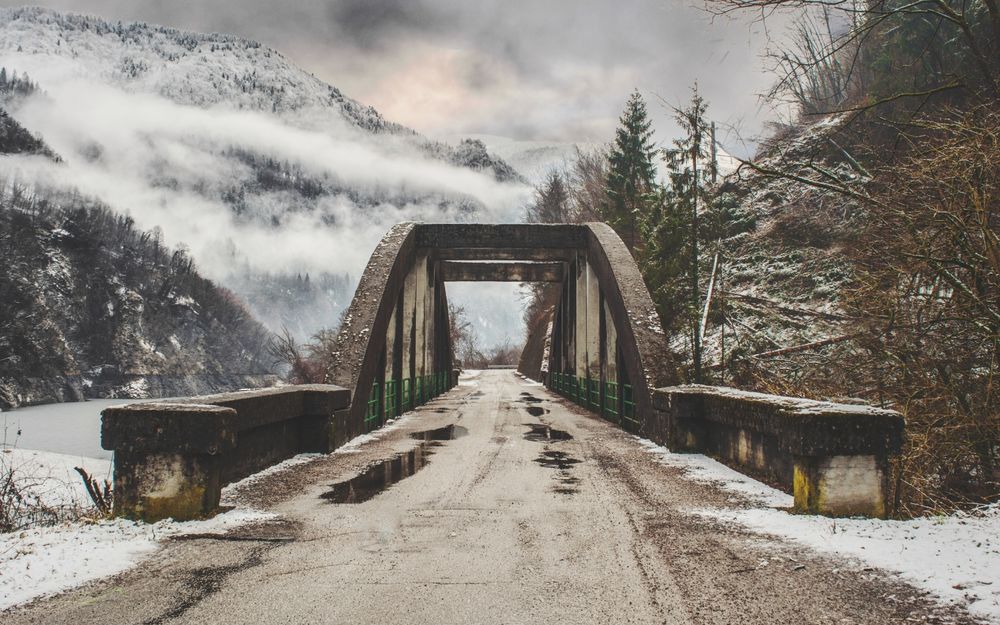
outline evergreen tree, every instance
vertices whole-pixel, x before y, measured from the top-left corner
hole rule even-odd
[[[655,168],[653,160],[656,149],[651,139],[653,133],[643,98],[636,90],[630,97],[622,114],[614,143],[609,154],[609,169],[607,183],[608,203],[601,210],[601,217],[617,231],[634,255],[650,210],[657,197],[657,189],[655,181]]]
[[[568,190],[560,172],[552,171],[543,184],[537,188],[534,203],[528,207],[526,220],[531,223],[565,223],[571,221],[569,205],[569,197]]]
[[[693,352],[694,382],[701,383],[701,347],[699,269],[699,242],[700,232],[699,213],[708,198],[707,184],[716,177],[716,165],[711,135],[711,128],[705,117],[708,106],[694,85],[691,103],[687,108],[675,109],[675,117],[684,134],[673,142],[673,147],[665,153],[671,172],[671,179],[674,201],[685,208],[689,215],[688,224],[688,249],[689,313]]]

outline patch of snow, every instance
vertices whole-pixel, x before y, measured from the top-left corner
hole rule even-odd
[[[461,371],[459,378],[458,386],[469,387],[475,387],[479,386],[480,382],[479,378],[483,372],[482,370],[470,369]]]
[[[898,573],[905,580],[930,592],[943,602],[962,605],[974,615],[1000,621],[1000,507],[993,505],[972,514],[957,513],[949,516],[898,521],[871,519],[832,519],[824,517],[791,514],[780,510],[760,508],[698,511],[702,515],[742,525],[758,532],[782,537],[808,546],[825,553],[851,558],[872,566]]]
[[[15,481],[22,493],[48,507],[62,509],[90,507],[90,500],[81,477],[73,468],[80,467],[100,482],[111,479],[111,461],[43,451],[16,449],[3,449],[0,455],[0,470],[12,469]]]
[[[765,505],[789,509],[793,504],[793,497],[783,492],[744,475],[713,459],[701,454],[673,453],[666,448],[646,439],[637,438],[638,442],[665,465],[683,469],[686,476],[695,481],[716,485],[726,491],[739,495],[748,500]]]
[[[204,521],[176,522],[170,520],[147,524],[119,519],[84,525],[76,524],[39,528],[0,536],[0,611],[39,598],[56,594],[102,578],[121,573],[133,567],[156,550],[159,542],[165,538],[187,534],[222,533],[243,524],[271,519],[273,515],[251,510],[233,510]]]
[[[332,454],[347,453],[357,453],[362,445],[374,441],[378,440],[383,437],[388,433],[399,427],[413,415],[414,411],[408,411],[397,418],[388,422],[378,430],[357,436],[335,450]]]
[[[857,518],[841,519],[789,513],[794,497],[759,482],[701,454],[678,454],[645,439],[636,440],[663,464],[682,468],[686,476],[695,481],[717,485],[724,490],[741,496],[752,506],[695,510],[695,514],[743,526],[754,531],[803,544],[823,553],[841,557],[896,573],[904,580],[931,593],[943,603],[962,605],[975,616],[1000,622],[1000,503],[971,512],[901,521]]]
[[[128,570],[154,551],[162,539],[185,534],[221,533],[247,523],[272,519],[274,515],[250,509],[235,509],[206,520],[183,522],[169,520],[148,524],[119,519],[94,522],[76,521],[0,534],[0,610],[76,587],[83,584]],[[0,468],[11,468],[21,490],[47,507],[85,512],[91,505],[81,478],[73,469],[79,465],[98,481],[111,478],[111,461],[25,449],[4,449],[0,455]]]
[[[327,455],[320,453],[303,453],[292,457],[249,476],[239,481],[226,485],[222,490],[221,505],[236,505],[235,495],[242,489],[255,483],[269,476],[286,471],[291,468],[310,463]]]

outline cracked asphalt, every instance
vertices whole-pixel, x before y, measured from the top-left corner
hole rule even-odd
[[[161,623],[266,624],[386,623],[429,624],[641,623],[660,624],[831,624],[974,623],[960,611],[935,605],[923,594],[890,576],[694,514],[692,509],[742,505],[734,496],[685,478],[680,469],[659,464],[632,436],[507,371],[486,371],[419,409],[389,432],[351,452],[337,453],[271,476],[237,493],[240,504],[274,511],[278,519],[218,536],[188,536],[166,542],[160,551],[130,572],[0,615],[3,624]],[[458,428],[418,435],[451,425]]]

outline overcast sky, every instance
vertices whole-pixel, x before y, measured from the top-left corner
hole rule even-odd
[[[744,137],[753,137],[770,114],[756,97],[772,82],[760,57],[765,42],[760,24],[715,19],[685,0],[307,0],[283,2],[268,0],[40,0],[41,4],[63,10],[96,14],[111,20],[139,20],[205,32],[216,31],[236,34],[261,41],[349,95],[379,109],[385,116],[433,137],[478,133],[525,139],[602,142],[610,140],[622,106],[633,87],[647,97],[660,140],[668,139],[674,131],[671,116],[657,100],[658,96],[676,104],[688,98],[695,80],[710,103],[710,115],[722,124],[739,126]],[[723,142],[730,151],[746,154],[734,136],[723,136]]]

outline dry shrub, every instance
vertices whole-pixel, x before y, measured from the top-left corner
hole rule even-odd
[[[874,393],[906,414],[908,437],[905,453],[896,467],[896,498],[900,513],[916,514],[941,511],[997,499],[999,491],[1000,416],[993,387],[1000,349],[1000,244],[1000,106],[995,102],[964,113],[954,112],[920,123],[920,142],[910,146],[905,161],[879,172],[868,228],[859,235],[855,250],[860,284],[848,297],[849,304],[867,324],[867,332],[859,342],[867,352],[866,366],[855,369],[855,375],[865,376]]]

